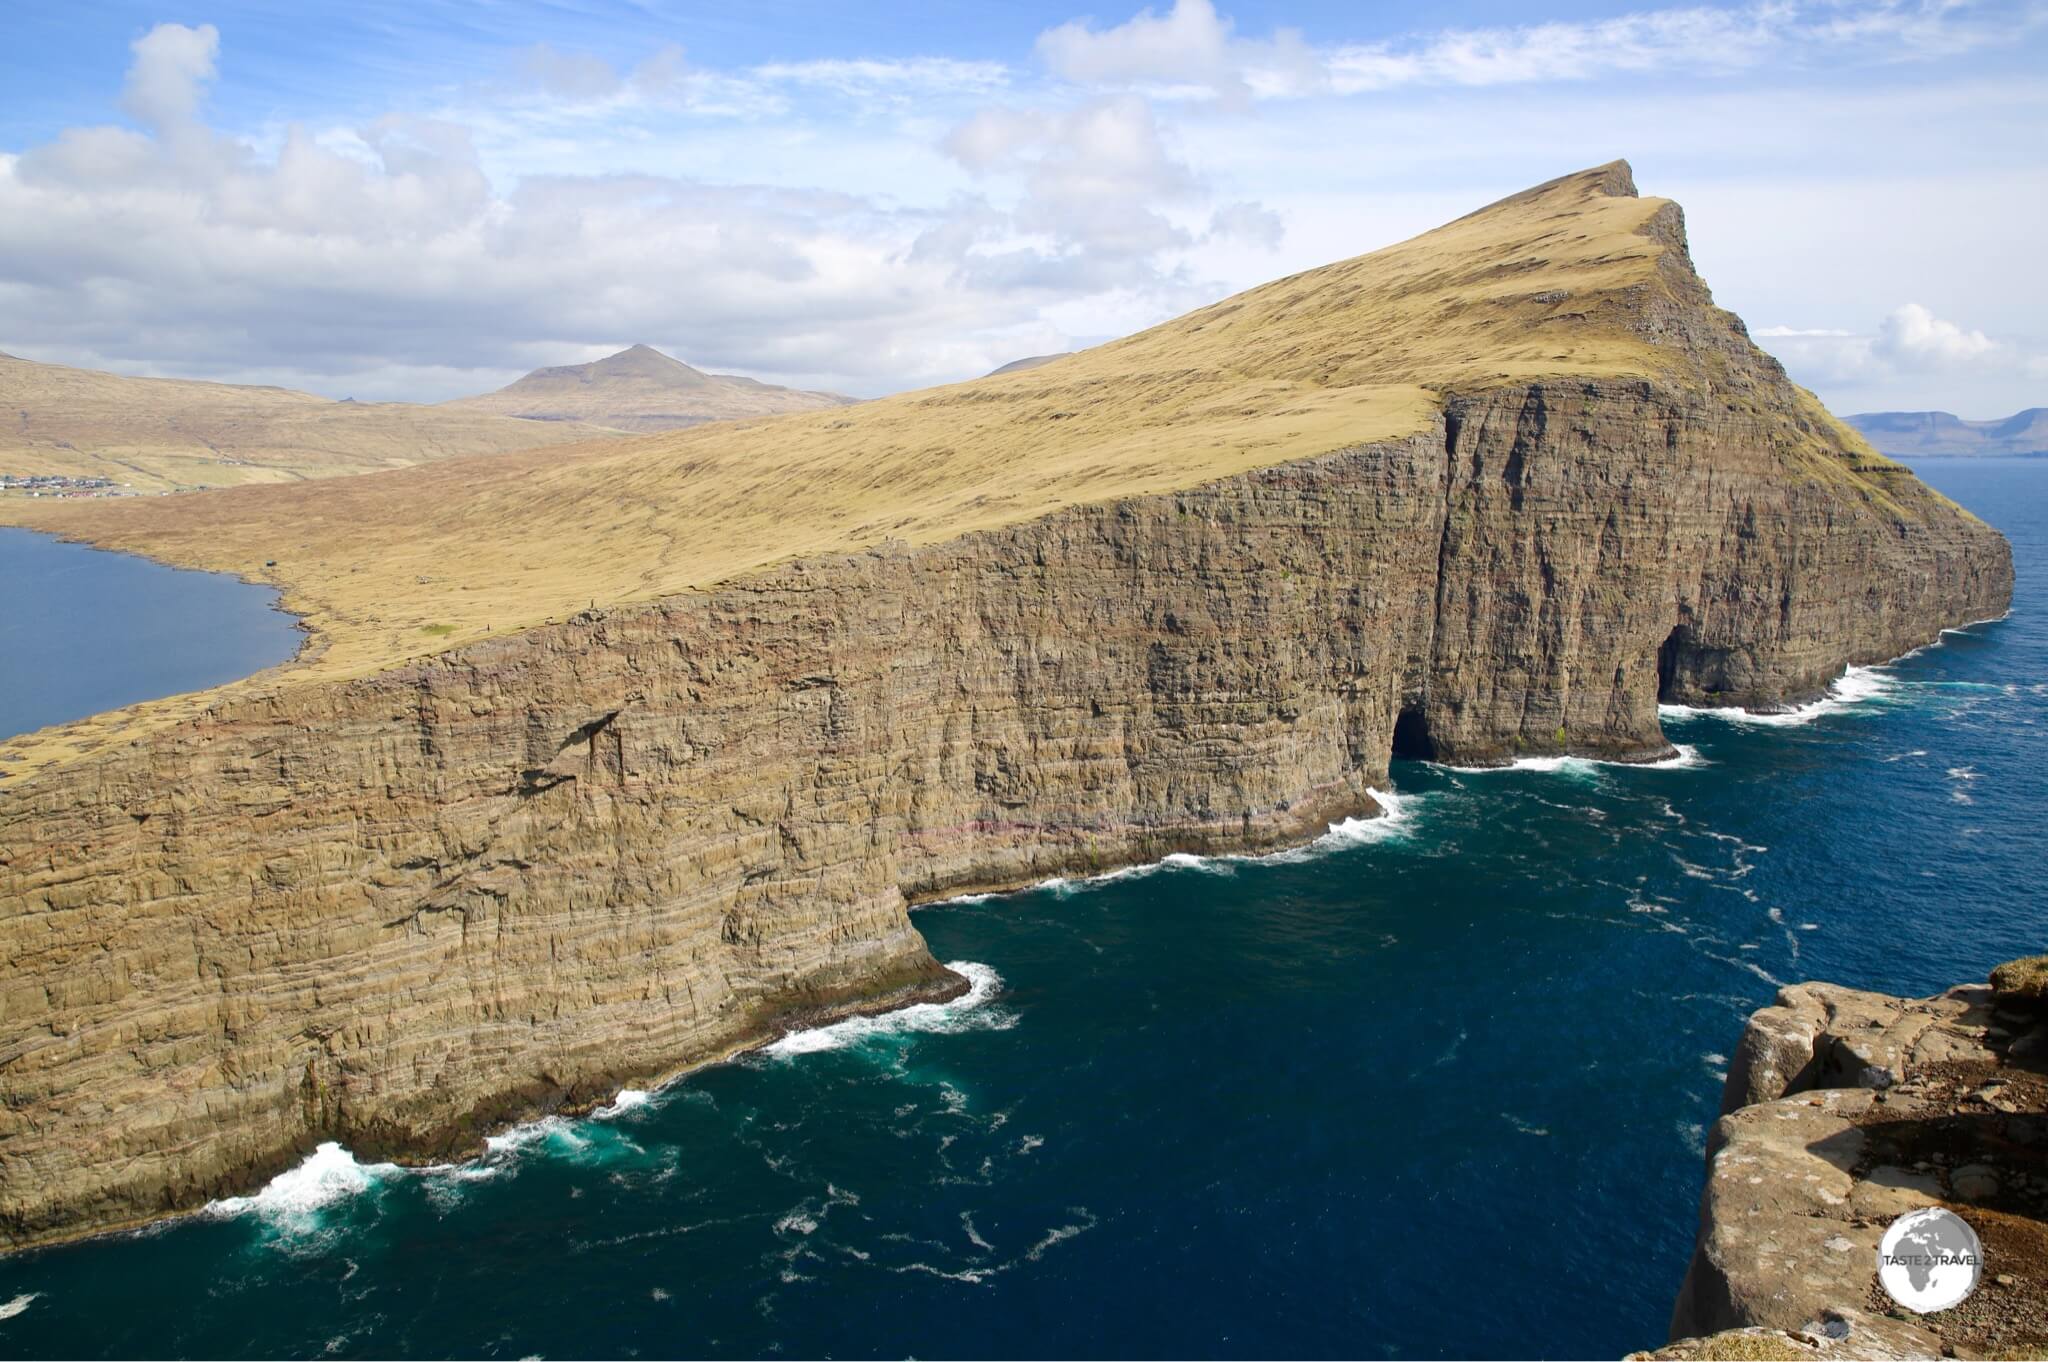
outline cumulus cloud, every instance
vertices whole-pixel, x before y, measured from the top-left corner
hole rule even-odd
[[[1018,354],[1070,347],[1077,337],[1048,318],[1098,295],[1154,318],[1190,304],[1192,283],[1170,257],[1194,238],[1160,209],[1175,204],[1197,223],[1208,210],[1206,186],[1174,154],[1145,102],[1123,96],[1063,110],[991,110],[957,128],[945,151],[989,188],[931,208],[860,193],[636,172],[531,174],[500,184],[486,170],[474,126],[460,118],[392,114],[349,128],[286,127],[261,149],[209,126],[200,115],[221,47],[214,29],[163,25],[135,43],[125,105],[145,128],[83,127],[0,160],[0,315],[8,318],[7,348],[62,361],[212,376],[261,375],[364,395],[444,397],[501,381],[511,373],[645,339],[700,363],[867,393],[983,371]],[[629,70],[581,54],[534,46],[516,58],[527,94],[575,107],[655,101],[700,78],[672,48]],[[1001,85],[990,69],[975,63],[822,62],[749,71],[735,84],[830,87],[860,100],[878,90],[946,87],[971,98]],[[1255,205],[1235,205],[1218,221],[1226,230],[1271,236]],[[927,143],[918,154],[942,170],[947,156]]]
[[[334,124],[223,130],[206,116],[211,81],[235,77],[234,33],[163,24],[132,44],[122,126],[79,127],[0,155],[0,347],[66,362],[224,378],[251,376],[367,396],[444,396],[494,385],[522,369],[645,339],[697,362],[864,394],[952,378],[1152,323],[1282,269],[1304,268],[1416,230],[1528,178],[1613,154],[1613,117],[1599,109],[1591,139],[1576,100],[1498,91],[1609,74],[1818,67],[1971,48],[2014,19],[1998,0],[1969,8],[1870,1],[1651,10],[1604,20],[1425,33],[1378,44],[1314,47],[1289,32],[1247,32],[1207,0],[1137,10],[1118,22],[1063,23],[1043,33],[1032,64],[931,57],[821,59],[712,70],[652,33],[637,63],[544,44],[499,51],[491,79],[392,96],[406,111]],[[2003,342],[1934,316],[1900,315],[1862,334],[1768,337],[1789,361],[1866,376],[1921,371],[2039,373],[2034,346],[1954,279],[1912,284],[1972,310]],[[1705,134],[1715,153],[1770,164],[1855,150],[1856,137],[1824,131],[1787,152],[1780,107],[1763,108],[1740,148],[1690,91],[1664,98],[1664,82],[1637,82],[1635,99],[1659,132],[1630,150],[1663,161],[1663,184]],[[1488,91],[1441,101],[1371,98],[1371,91],[1437,87]],[[2007,97],[2015,147],[2033,123],[2030,86]],[[1973,84],[1948,109],[1949,127],[1997,97]],[[1828,94],[1815,124],[1855,123]],[[1427,205],[1389,192],[1428,176]],[[2025,169],[2024,151],[1976,148]],[[1506,109],[1529,125],[1497,136]]]
[[[1324,81],[1320,62],[1298,32],[1284,29],[1263,40],[1236,36],[1233,22],[1219,15],[1209,0],[1178,0],[1164,16],[1147,8],[1125,23],[1102,31],[1083,19],[1045,31],[1036,42],[1039,56],[1056,75],[1075,84],[1154,89],[1162,93],[1200,91],[1239,103],[1258,93],[1302,92]]]
[[[1937,385],[1952,391],[1971,391],[1979,387],[2009,388],[2011,381],[2048,377],[2048,356],[2030,355],[2016,345],[2002,343],[1980,331],[1940,318],[1923,304],[1908,302],[1886,314],[1874,331],[1861,332],[1838,328],[1803,328],[1779,325],[1754,329],[1753,336],[1783,361],[1792,377],[1807,385],[1860,395],[1856,401],[1893,406]]]
[[[1168,263],[1169,254],[1196,243],[1199,218],[1188,213],[1209,197],[1209,187],[1170,147],[1152,108],[1140,96],[1121,95],[1053,112],[1005,107],[984,109],[950,131],[941,146],[964,168],[983,180],[1016,182],[1020,189],[1007,212],[995,212],[984,200],[972,231],[956,238],[955,268],[991,286],[1025,283],[1089,290],[1152,290],[1178,307],[1194,304],[1187,277]],[[1272,247],[1282,234],[1279,216],[1255,202],[1239,202],[1214,210],[1205,237]]]
[[[2000,347],[1985,334],[1936,317],[1927,307],[1917,303],[1906,303],[1885,318],[1871,346],[1872,354],[1898,365],[1948,366],[1978,360],[1997,351]]]
[[[192,28],[173,23],[160,24],[131,45],[134,57],[125,82],[122,101],[124,109],[144,125],[159,128],[185,123],[196,115],[204,86],[213,79],[219,44],[218,30],[211,24]]]

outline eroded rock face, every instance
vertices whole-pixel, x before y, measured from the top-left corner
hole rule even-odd
[[[353,681],[292,686],[0,789],[0,1233],[16,1246],[134,1222],[246,1188],[326,1138],[376,1157],[447,1157],[514,1116],[593,1101],[758,1042],[793,1020],[943,994],[959,985],[932,961],[905,912],[908,901],[1164,855],[1272,847],[1371,812],[1393,750],[1475,764],[1546,752],[1647,759],[1667,753],[1657,702],[1778,704],[1811,697],[1846,663],[1880,661],[2007,607],[2012,567],[2003,540],[1896,469],[1869,466],[1698,289],[1698,311],[1646,309],[1637,319],[1691,358],[1687,380],[1589,379],[1448,395],[1435,429],[1178,492],[1078,508],[933,546],[803,561],[697,594],[577,618]]]
[[[1710,1137],[1698,1243],[1671,1320],[1674,1344],[1651,1356],[1716,1356],[1717,1340],[1825,1333],[1824,1322],[1890,1308],[1876,1284],[1878,1243],[1892,1220],[1912,1210],[1942,1204],[1971,1222],[1986,1246],[1985,1283],[1973,1297],[1936,1315],[1860,1323],[1872,1352],[1845,1338],[1844,1356],[2030,1355],[2048,1338],[2048,1283],[2037,1275],[2048,1236],[2048,1081],[2032,1058],[2048,1035],[2048,1018],[1978,984],[1915,1000],[1810,982],[1781,990],[1775,1005],[1753,1014],[1731,1066],[1720,1119]]]

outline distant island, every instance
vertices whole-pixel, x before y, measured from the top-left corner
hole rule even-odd
[[[1903,457],[2048,457],[2048,408],[2034,407],[2002,419],[1976,421],[1963,419],[1945,411],[1879,412],[1850,415],[1844,419],[1884,454]]]

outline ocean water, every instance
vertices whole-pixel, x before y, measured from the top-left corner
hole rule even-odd
[[[277,592],[224,574],[174,569],[136,556],[99,550],[19,528],[0,527],[0,739],[150,699],[221,685],[291,658],[302,640],[292,617],[276,609]]]
[[[1689,760],[1650,770],[1569,761],[1485,774],[1397,764],[1398,817],[1263,860],[1196,861],[920,910],[920,928],[976,985],[962,1002],[806,1034],[579,1121],[546,1121],[508,1134],[477,1164],[427,1172],[363,1166],[331,1147],[258,1194],[154,1230],[0,1260],[0,1350],[13,1355],[898,1356],[1611,1356],[1660,1342],[1694,1236],[1703,1139],[1742,1020],[1783,982],[1818,977],[1896,991],[1928,992],[2048,943],[2048,895],[2039,878],[2048,782],[2048,463],[1928,464],[1928,479],[2008,531],[2023,573],[2014,615],[1850,680],[1837,699],[1792,723],[1671,715]]]

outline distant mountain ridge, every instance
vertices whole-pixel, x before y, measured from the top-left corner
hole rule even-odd
[[[397,468],[448,458],[504,453],[614,436],[618,433],[574,422],[546,428],[479,411],[450,411],[410,403],[341,401],[279,387],[129,376],[40,362],[0,352],[0,472],[18,477],[103,478],[127,491],[149,493],[328,478]]]
[[[540,368],[498,391],[442,403],[441,408],[544,421],[578,421],[624,431],[649,432],[679,429],[712,421],[816,410],[851,404],[855,399],[832,393],[807,391],[772,385],[741,376],[706,373],[641,343],[592,363]]]
[[[1963,419],[1944,411],[1861,413],[1844,418],[1882,452],[1903,457],[1962,457],[2033,456],[2048,457],[2048,408],[2035,406],[2003,419],[1975,421]]]

